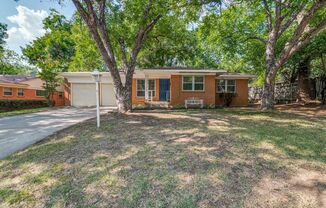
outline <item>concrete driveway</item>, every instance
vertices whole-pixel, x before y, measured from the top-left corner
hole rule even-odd
[[[96,112],[95,108],[70,108],[66,108],[56,109],[40,112],[8,117],[0,118],[0,159],[5,157],[10,154],[16,151],[27,147],[37,142],[58,131],[80,122],[87,120],[96,116]],[[100,113],[104,113],[114,108],[103,108]]]

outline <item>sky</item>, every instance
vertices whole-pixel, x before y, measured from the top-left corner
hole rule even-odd
[[[75,8],[71,0],[65,0],[63,5],[59,5],[56,0],[20,0],[16,2],[15,0],[1,0],[0,13],[0,22],[8,25],[8,39],[6,39],[6,47],[17,52],[17,53],[21,54],[21,49],[19,48],[24,46],[38,37],[42,36],[45,32],[42,22],[44,18],[48,16],[51,8],[54,8],[69,19],[71,18],[75,10]]]

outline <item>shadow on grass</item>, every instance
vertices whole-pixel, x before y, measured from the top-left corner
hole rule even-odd
[[[303,125],[295,125],[299,117],[289,118],[277,114],[252,112],[248,114],[241,112],[197,111],[159,112],[148,113],[138,112],[126,115],[112,113],[102,119],[102,128],[98,131],[94,126],[94,120],[88,121],[65,130],[51,137],[46,141],[11,156],[0,162],[0,181],[7,181],[0,184],[0,204],[24,204],[30,206],[62,206],[119,207],[228,207],[245,206],[246,200],[252,191],[253,186],[264,176],[271,175],[275,178],[289,178],[290,170],[281,161],[268,159],[260,156],[261,151],[279,157],[277,153],[260,148],[258,144],[266,140],[282,150],[290,159],[300,159],[326,162],[322,151],[325,147],[323,141],[322,124],[318,124],[312,129],[311,122],[303,120]],[[30,187],[25,195],[14,201],[10,200],[17,191],[26,190],[26,186]],[[12,177],[23,182],[17,184],[9,181]],[[36,167],[42,170],[32,172]],[[295,198],[288,202],[295,204]]]

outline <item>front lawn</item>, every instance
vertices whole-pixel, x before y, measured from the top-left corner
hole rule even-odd
[[[50,108],[33,108],[31,109],[24,109],[9,111],[0,111],[0,119],[1,117],[12,116],[19,115],[28,113],[32,113],[44,111]]]
[[[67,129],[50,137],[48,141],[33,146],[0,161],[0,207],[185,207],[326,207],[326,118],[309,117],[281,112],[263,112],[250,110],[230,109],[226,110],[153,111],[140,111],[125,115],[111,113],[102,118],[102,128],[98,131],[95,126],[95,120],[90,120]]]

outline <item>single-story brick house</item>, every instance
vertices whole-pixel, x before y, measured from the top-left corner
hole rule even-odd
[[[223,105],[219,94],[223,92],[236,93],[232,101],[231,106],[248,106],[248,80],[255,77],[253,75],[236,73],[230,73],[224,70],[208,69],[174,68],[157,68],[149,69],[136,70],[133,78],[132,95],[132,104],[161,103],[165,103],[169,106],[173,106],[184,105],[186,100],[190,98],[194,98],[202,100],[205,105],[216,106]],[[65,79],[65,95],[66,105],[77,106],[93,106],[96,104],[95,85],[90,72],[67,72],[61,74]],[[115,106],[116,102],[113,85],[113,81],[109,72],[102,72],[100,91],[100,104],[103,106]],[[124,78],[124,73],[121,72],[122,81]]]
[[[43,84],[44,82],[39,78],[34,76],[16,75],[0,75],[0,100],[45,100],[44,93]],[[59,86],[57,89],[57,92],[55,92],[54,96],[55,106],[61,106],[65,105],[64,98],[63,86]]]

